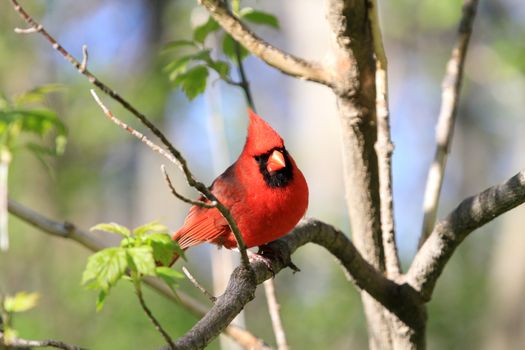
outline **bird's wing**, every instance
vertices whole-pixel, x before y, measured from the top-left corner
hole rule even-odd
[[[172,238],[177,241],[181,248],[184,249],[205,242],[215,242],[222,236],[229,232],[229,226],[218,210],[214,208],[210,209],[203,208],[196,206],[192,206],[183,226]]]
[[[208,209],[196,206],[192,206],[183,226],[173,237],[183,249],[205,242],[212,242],[221,245],[223,240],[231,232],[227,222],[216,208]],[[234,165],[232,165],[214,181],[210,189],[213,194],[227,207],[231,210],[238,204],[243,196],[243,188],[238,183],[235,178],[234,171]],[[205,200],[202,196],[199,200]]]

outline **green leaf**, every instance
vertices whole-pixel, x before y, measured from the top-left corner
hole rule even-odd
[[[185,93],[189,100],[192,100],[200,94],[204,92],[206,87],[206,82],[208,75],[208,68],[203,65],[199,65],[190,69],[186,72],[179,75],[175,78],[174,83],[176,86],[180,86],[181,90]]]
[[[14,342],[18,336],[18,332],[14,329],[10,327],[6,327],[6,328],[3,333],[3,343],[8,346]]]
[[[220,29],[220,27],[218,23],[211,17],[209,17],[207,21],[203,24],[199,26],[196,27],[193,31],[193,39],[197,42],[203,44],[209,34],[216,31]]]
[[[133,230],[133,234],[138,237],[140,237],[146,234],[156,232],[163,233],[167,233],[169,230],[166,226],[161,224],[157,221],[153,221],[138,227]]]
[[[221,78],[228,77],[230,72],[230,66],[227,62],[219,60],[215,61],[211,61],[209,64],[209,67],[216,71],[219,75]]]
[[[100,312],[102,309],[105,302],[105,300],[108,294],[109,293],[103,290],[100,290],[98,294],[96,304],[96,308],[97,312]]]
[[[240,12],[240,16],[242,19],[255,24],[263,25],[271,27],[277,29],[279,28],[279,22],[276,16],[272,14],[247,7],[248,8],[243,8]]]
[[[235,62],[236,60],[236,51],[235,47],[236,43],[234,39],[229,35],[225,35],[225,36],[222,43],[222,48],[225,55],[230,59]],[[239,44],[240,56],[241,60],[245,59],[250,53],[243,46]]]
[[[169,78],[172,81],[176,80],[177,77],[182,73],[186,72],[188,64],[194,61],[202,61],[207,63],[212,61],[210,54],[210,49],[206,49],[189,55],[183,56],[169,63],[163,70],[170,73]]]
[[[125,227],[116,223],[100,223],[90,228],[90,231],[94,231],[96,230],[103,231],[120,235],[124,237],[128,237],[132,234],[131,233],[128,228]]]
[[[130,268],[135,271],[143,275],[148,275],[155,276],[155,262],[153,256],[153,248],[149,246],[142,246],[140,247],[128,248],[127,252],[132,261],[132,264],[130,264]]]
[[[168,267],[162,266],[161,267],[157,267],[155,271],[156,271],[157,276],[160,278],[175,292],[174,287],[175,289],[178,285],[178,280],[184,279],[184,275],[183,274]]]
[[[43,102],[46,96],[51,93],[65,90],[65,86],[58,84],[46,84],[48,85],[43,85],[21,94],[15,98],[15,105],[20,106],[31,103],[39,103]]]
[[[82,278],[82,284],[87,286],[88,288],[101,289],[107,293],[111,287],[115,285],[124,274],[128,266],[126,249],[119,247],[111,247],[100,251],[90,256],[88,259],[87,265]]]
[[[28,310],[32,308],[36,305],[39,298],[39,293],[34,293],[20,292],[13,296],[7,296],[4,301],[4,309],[8,312],[23,312]]]
[[[197,47],[196,43],[194,41],[190,40],[177,40],[170,42],[165,45],[162,51],[162,53],[164,53],[181,48],[182,47]]]
[[[154,259],[164,265],[168,265],[173,258],[177,244],[173,240],[168,234],[158,233],[154,233],[146,236],[147,243],[152,247]]]

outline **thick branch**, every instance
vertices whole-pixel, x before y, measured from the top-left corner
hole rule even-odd
[[[467,235],[502,214],[525,202],[525,169],[504,183],[491,187],[476,195],[466,199],[444,219],[438,222],[431,234],[417,254],[407,274],[407,281],[415,290],[419,291],[424,300],[430,299],[437,280],[454,251]]]
[[[447,158],[450,148],[459,102],[459,97],[465,61],[467,51],[477,7],[478,0],[465,0],[463,8],[463,14],[458,31],[458,37],[447,65],[447,70],[442,85],[442,99],[441,108],[436,129],[436,140],[437,146],[434,159],[429,170],[425,192],[423,208],[424,214],[422,230],[419,242],[419,246],[421,246],[432,230],[435,222]]]
[[[314,219],[308,219],[302,221],[290,234],[268,245],[273,253],[268,257],[271,264],[271,272],[263,261],[258,260],[251,262],[251,269],[246,269],[241,266],[234,271],[224,294],[218,298],[212,308],[187,334],[176,341],[176,349],[202,349],[223,330],[254,296],[256,287],[290,264],[290,256],[301,246],[311,242],[322,246],[338,259],[356,286],[363,289],[390,310],[396,313],[409,322],[409,315],[413,316],[415,307],[419,307],[416,293],[411,293],[408,285],[401,286],[388,279],[367,263],[350,241],[342,232],[329,225]]]
[[[264,61],[268,64],[278,69],[284,73],[302,79],[317,82],[331,87],[331,77],[328,71],[318,63],[313,63],[291,55],[284,52],[278,49],[266,42],[256,35],[233,15],[231,13],[223,2],[219,0],[199,0],[199,3],[205,7],[211,15],[233,38],[244,46],[250,52]]]
[[[24,221],[44,232],[54,236],[71,239],[93,251],[97,251],[106,248],[107,244],[98,239],[91,233],[77,228],[72,224],[67,222],[61,223],[51,220],[24,206],[9,199],[8,206],[9,212]],[[161,294],[170,299],[176,302],[182,302],[182,306],[197,317],[202,317],[209,309],[191,297],[179,291],[178,294],[180,301],[176,297],[166,284],[157,279],[146,277],[144,282]],[[256,337],[248,331],[230,324],[223,332],[228,335],[246,349],[268,349],[262,340]]]

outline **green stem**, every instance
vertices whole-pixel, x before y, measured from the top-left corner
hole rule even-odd
[[[153,324],[156,329],[163,337],[169,345],[172,350],[177,349],[172,339],[169,334],[165,331],[146,304],[142,293],[140,281],[134,281],[135,291],[138,298],[141,306],[147,316]]]

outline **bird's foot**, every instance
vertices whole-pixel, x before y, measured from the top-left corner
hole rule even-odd
[[[253,254],[260,257],[271,272],[275,275],[271,267],[272,260],[277,260],[282,263],[284,267],[288,267],[292,269],[294,273],[301,271],[291,260],[290,255],[285,253],[284,250],[277,246],[283,242],[275,241],[265,245],[259,246],[259,250],[257,254]]]

